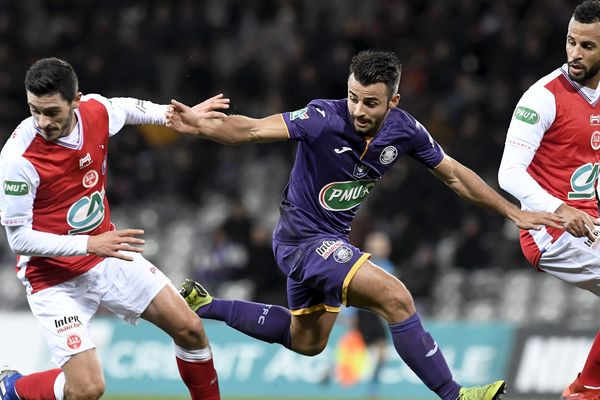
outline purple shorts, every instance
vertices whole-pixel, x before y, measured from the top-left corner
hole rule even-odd
[[[279,267],[287,275],[287,294],[289,307],[293,315],[301,315],[323,310],[334,312],[339,312],[342,304],[347,305],[347,292],[350,281],[363,263],[370,257],[370,253],[364,253],[344,239],[328,237],[322,237],[318,239],[290,245],[273,242],[273,251]]]

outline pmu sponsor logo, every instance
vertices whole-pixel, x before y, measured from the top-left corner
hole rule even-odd
[[[316,253],[323,258],[326,259],[336,250],[343,246],[343,241],[324,240],[320,246],[315,249]]]
[[[562,392],[577,376],[585,362],[596,332],[592,330],[573,331],[563,330],[554,330],[546,328],[523,329],[520,333],[513,351],[513,358],[511,363],[509,381],[513,382],[512,389],[516,394],[529,396],[533,399],[538,399],[546,394],[555,395]]]
[[[82,326],[78,316],[66,316],[61,319],[54,319],[55,327],[57,328],[56,332],[59,333]]]
[[[526,107],[518,106],[515,111],[514,116],[516,119],[529,124],[534,125],[539,121],[539,114],[535,111]]]
[[[342,211],[349,210],[359,205],[370,192],[371,188],[375,185],[376,180],[372,179],[366,180],[351,181],[337,182],[333,182],[326,185],[320,190],[319,197],[319,201],[322,207],[331,211]]]
[[[19,196],[26,195],[29,191],[29,187],[26,182],[16,181],[4,181],[3,188],[6,195]]]
[[[593,199],[595,196],[595,186],[600,170],[600,163],[588,163],[577,168],[570,178],[570,182],[572,190],[568,192],[568,198],[574,200],[582,200]]]

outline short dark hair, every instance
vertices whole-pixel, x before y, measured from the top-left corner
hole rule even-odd
[[[600,0],[585,0],[576,7],[574,12],[573,17],[577,22],[588,24],[600,22]]]
[[[72,66],[66,61],[54,57],[50,58],[44,58],[37,61],[30,67],[26,74],[25,81],[25,86],[26,90],[37,96],[45,96],[59,93],[63,99],[70,103],[74,100],[78,87],[78,78]]]
[[[354,74],[354,77],[360,84],[365,86],[377,83],[383,83],[387,86],[390,98],[397,93],[401,76],[402,67],[396,55],[392,52],[368,50],[363,50],[353,57],[349,70],[350,74]]]

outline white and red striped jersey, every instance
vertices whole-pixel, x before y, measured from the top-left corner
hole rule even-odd
[[[36,126],[32,116],[21,123],[7,141],[0,154],[0,178],[3,190],[0,194],[1,223],[8,228],[16,226],[30,226],[33,231],[47,233],[48,242],[40,253],[18,257],[17,265],[18,275],[30,293],[67,281],[87,271],[103,259],[87,253],[87,235],[96,235],[115,228],[111,223],[109,205],[105,195],[107,164],[108,138],[119,131],[125,124],[144,123],[164,124],[164,106],[129,98],[108,99],[98,95],[85,95],[76,110],[77,124],[70,134],[53,142],[45,140]],[[66,251],[58,242],[66,240],[74,245]]]
[[[598,217],[598,205],[596,189],[600,167],[600,110],[598,104],[600,91],[585,87],[570,79],[565,65],[536,82],[526,91],[517,105],[508,130],[504,153],[499,172],[499,180],[501,187],[520,200],[523,209],[553,212],[563,203],[586,212],[594,217]],[[521,243],[525,256],[535,266],[545,249],[565,231],[552,228],[545,228],[540,231],[521,231]]]

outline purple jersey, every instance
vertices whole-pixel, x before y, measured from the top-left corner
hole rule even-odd
[[[274,240],[281,243],[289,243],[325,235],[346,236],[360,205],[380,178],[397,160],[400,155],[408,154],[429,168],[433,168],[441,162],[444,156],[443,150],[433,139],[423,125],[406,112],[397,108],[391,109],[380,130],[373,139],[365,139],[355,131],[347,106],[347,99],[337,100],[313,100],[303,109],[282,114],[289,131],[290,139],[299,141],[295,161],[288,184],[284,190],[280,207],[281,219],[274,233]]]

